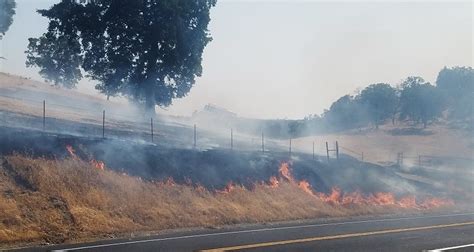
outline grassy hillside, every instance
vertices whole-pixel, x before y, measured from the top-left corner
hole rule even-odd
[[[1,157],[0,176],[0,244],[6,245],[21,242],[51,242],[55,243],[79,241],[89,238],[126,235],[132,232],[141,232],[190,227],[209,227],[240,223],[257,223],[284,220],[397,212],[401,210],[408,211],[425,211],[426,207],[418,208],[378,199],[379,203],[355,202],[343,203],[341,198],[338,204],[335,194],[317,196],[302,182],[295,181],[287,171],[282,172],[281,176],[262,183],[255,184],[254,188],[248,189],[232,184],[220,191],[209,191],[200,186],[179,185],[170,180],[166,182],[146,182],[137,177],[133,177],[106,169],[102,170],[87,162],[73,159],[58,160],[36,159],[18,155]],[[450,206],[450,202],[436,206],[446,206]]]
[[[194,184],[146,181],[122,173],[120,169],[98,169],[91,163],[72,158],[60,159],[33,158],[25,155],[0,156],[0,244],[7,246],[27,242],[39,243],[43,242],[54,243],[71,242],[100,237],[121,236],[178,228],[211,227],[240,223],[256,223],[313,218],[419,211],[431,211],[451,206],[451,202],[434,199],[415,203],[413,198],[394,199],[390,193],[382,192],[366,196],[352,191],[343,195],[336,188],[326,194],[316,192],[314,188],[326,185],[314,181],[296,180],[287,172],[280,172],[279,177],[270,177],[247,188],[230,183],[225,189],[216,190]],[[47,99],[47,135],[37,131],[42,137],[53,135],[60,140],[55,134],[62,131],[77,131],[86,136],[101,136],[102,108],[107,107],[107,134],[111,135],[112,128],[116,129],[116,137],[121,140],[127,135],[143,134],[143,139],[148,142],[149,118],[139,124],[122,114],[128,108],[70,90],[57,89],[46,84],[7,74],[0,74],[0,122],[3,126],[41,128],[42,100]],[[424,130],[414,130],[401,125],[395,127],[386,125],[377,130],[357,131],[303,138],[293,139],[293,151],[312,152],[312,142],[316,141],[316,153],[325,154],[325,142],[339,141],[341,147],[364,153],[364,160],[375,163],[395,161],[396,153],[403,151],[406,156],[426,155],[472,157],[472,138],[467,137],[466,132],[440,125]],[[155,141],[166,148],[182,143],[184,149],[192,143],[192,128],[183,129],[173,124],[158,124]],[[260,136],[242,136],[235,132],[234,139],[234,149],[260,150]],[[208,146],[215,148],[219,147],[216,129],[210,128],[206,133],[198,126],[198,147]],[[428,175],[422,170],[412,174],[402,174],[417,183],[434,184],[442,180],[444,173],[427,182]],[[287,153],[288,141],[266,139],[266,151],[277,145]],[[51,148],[43,142],[32,139],[32,135],[22,135],[36,144],[28,144],[28,151],[37,145],[47,148]],[[135,170],[146,170],[139,162],[123,155]],[[95,157],[111,163],[98,155],[106,153],[106,146],[98,145]],[[226,130],[221,139],[221,150],[228,148],[228,135]],[[332,176],[334,181],[346,180],[351,173],[341,176]],[[294,168],[295,175],[301,179],[309,174],[295,174],[298,170]],[[18,135],[2,132],[18,140]],[[223,163],[214,163],[221,171]],[[342,153],[359,156],[341,149]],[[373,178],[383,184],[382,177]],[[145,162],[139,154],[135,159]],[[121,112],[115,119],[113,112]],[[178,174],[184,167],[176,167]],[[321,181],[328,181],[327,173]],[[364,177],[361,171],[354,175]],[[157,143],[142,145],[153,147]],[[64,151],[64,147],[53,145]],[[393,182],[390,176],[386,182]],[[380,171],[388,171],[383,166]],[[396,182],[393,187],[401,187]]]
[[[453,157],[465,159],[471,159],[474,155],[474,145],[472,134],[467,131],[451,128],[443,124],[432,125],[426,129],[421,128],[399,123],[396,125],[389,124],[381,126],[378,130],[372,129],[355,130],[351,131],[300,138],[293,140],[293,146],[298,150],[310,152],[312,147],[312,141],[315,141],[317,153],[325,153],[325,141],[329,142],[329,147],[332,148],[336,140],[341,147],[341,152],[358,158],[364,153],[364,161],[378,163],[395,162],[397,157],[397,152],[403,152],[405,157],[405,164],[413,165],[418,163],[418,155],[424,155],[442,157]]]

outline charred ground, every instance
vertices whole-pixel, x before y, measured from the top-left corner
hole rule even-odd
[[[0,135],[1,146],[0,151],[1,155],[21,154],[33,157],[45,157],[51,159],[63,159],[71,156],[66,147],[71,146],[78,157],[83,160],[102,160],[108,168],[147,180],[154,181],[162,181],[171,178],[177,183],[201,185],[211,190],[224,188],[230,182],[252,188],[256,183],[265,182],[272,176],[278,176],[280,164],[291,160],[292,171],[295,179],[308,181],[317,192],[330,192],[335,185],[344,191],[352,191],[359,190],[364,193],[370,193],[384,191],[392,192],[398,195],[411,194],[426,195],[430,194],[443,195],[443,191],[428,184],[409,180],[396,174],[397,167],[388,168],[373,164],[361,162],[349,156],[341,155],[340,160],[332,159],[328,162],[322,157],[317,156],[314,160],[311,155],[300,153],[293,153],[291,159],[288,152],[266,152],[236,151],[218,148],[204,151],[180,148],[165,148],[158,145],[113,139],[86,138],[67,135],[50,134],[31,130],[2,127]]]

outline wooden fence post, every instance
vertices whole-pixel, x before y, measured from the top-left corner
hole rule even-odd
[[[327,158],[328,163],[329,161],[329,153],[328,142],[326,142],[326,146]]]
[[[196,141],[197,143],[196,128],[196,124],[194,124],[194,129],[193,133],[194,131],[193,144],[193,148],[196,148],[196,143],[197,145]]]
[[[397,155],[397,164],[401,166],[402,164],[403,166],[403,152],[398,152]]]
[[[45,131],[45,100],[43,100],[43,131]]]
[[[336,157],[338,161],[339,159],[339,150],[338,141],[336,141]]]
[[[292,151],[292,140],[290,137],[289,142],[289,156],[291,159]]]
[[[151,124],[151,138],[152,144],[154,142],[154,138],[153,125],[153,119],[151,116],[151,122],[150,120]]]
[[[103,125],[102,130],[102,136],[104,140],[105,138],[105,110],[103,110],[103,123],[102,127]]]

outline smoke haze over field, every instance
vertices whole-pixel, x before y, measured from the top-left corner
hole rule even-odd
[[[187,97],[176,101],[165,113],[187,115],[209,103],[217,104],[245,117],[273,118],[301,118],[309,114],[320,113],[339,97],[361,87],[378,82],[388,82],[395,86],[406,76],[419,75],[433,83],[441,67],[460,65],[472,66],[472,2],[460,3],[405,3],[360,2],[348,3],[273,1],[254,2],[246,1],[219,1],[211,13],[210,31],[214,39],[205,49],[203,57],[203,74]],[[46,30],[47,20],[34,12],[38,9],[47,8],[58,1],[50,0],[17,0],[17,13],[10,29],[1,42],[0,54],[9,60],[0,61],[0,71],[41,79],[37,73],[38,69],[25,69],[26,38],[38,36]],[[97,93],[92,84],[84,81],[79,86],[79,90],[90,93]]]

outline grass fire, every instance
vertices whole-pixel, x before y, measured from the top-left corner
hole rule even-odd
[[[19,251],[187,251],[445,251],[454,248],[471,248],[474,235],[474,71],[472,64],[472,4],[454,1],[368,3],[364,2],[185,0],[0,0],[0,248]]]
[[[53,160],[12,155],[3,157],[0,189],[9,194],[0,196],[0,208],[3,212],[0,216],[0,240],[9,243],[21,241],[35,241],[62,242],[102,236],[109,234],[118,235],[134,232],[154,231],[175,228],[222,225],[253,222],[263,222],[322,217],[336,217],[380,213],[392,213],[401,208],[420,211],[450,206],[452,202],[439,199],[417,202],[405,199],[395,200],[390,193],[375,193],[369,196],[358,194],[344,194],[336,189],[329,194],[315,192],[303,185],[308,182],[294,180],[289,172],[290,166],[285,162],[275,169],[282,172],[278,178],[272,177],[267,181],[256,182],[249,188],[229,182],[223,189],[212,190],[197,184],[192,185],[175,183],[171,177],[160,181],[147,181],[111,170],[97,169],[88,162],[71,157],[61,160]]]

